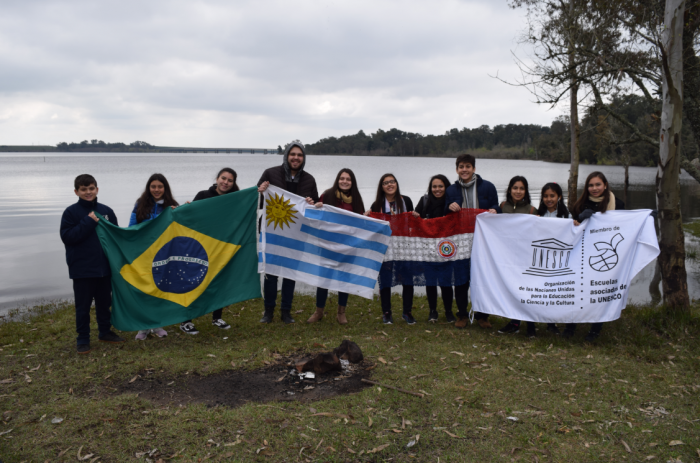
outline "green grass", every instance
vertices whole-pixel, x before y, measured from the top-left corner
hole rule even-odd
[[[683,227],[686,232],[690,233],[695,237],[700,238],[700,221],[694,221],[692,222],[683,224]]]
[[[340,327],[332,316],[313,326],[303,323],[313,310],[314,298],[297,296],[294,309],[297,323],[286,327],[277,320],[271,325],[260,325],[261,300],[233,305],[223,313],[233,329],[219,332],[206,317],[196,320],[199,336],[186,336],[171,326],[169,338],[135,342],[132,333],[123,333],[128,340],[122,348],[93,341],[93,351],[84,357],[76,355],[73,307],[38,307],[24,319],[0,324],[0,380],[14,380],[0,385],[0,458],[5,462],[76,461],[78,453],[103,462],[146,461],[134,455],[157,448],[163,461],[383,461],[406,462],[519,461],[562,462],[643,461],[652,454],[659,463],[678,457],[684,462],[697,461],[700,444],[700,355],[698,306],[685,318],[670,318],[660,310],[629,307],[618,321],[606,324],[600,339],[593,346],[582,342],[588,327],[583,325],[571,343],[548,334],[540,324],[539,337],[531,341],[521,334],[504,336],[473,326],[461,331],[448,324],[428,325],[425,298],[415,298],[417,325],[381,325],[379,303],[352,297],[348,309],[349,325]],[[377,363],[372,380],[410,390],[429,393],[422,399],[384,388],[372,387],[355,394],[312,403],[252,403],[240,408],[156,405],[133,394],[115,395],[114,389],[150,367],[156,376],[206,375],[233,368],[255,369],[274,361],[273,353],[286,354],[302,349],[315,352],[314,342],[333,347],[346,338],[358,343],[369,360]],[[51,422],[55,416],[65,419],[59,425]],[[495,329],[506,321],[494,319]],[[414,447],[405,446],[420,436]],[[334,416],[310,416],[315,412]],[[375,453],[366,452],[388,445]]]

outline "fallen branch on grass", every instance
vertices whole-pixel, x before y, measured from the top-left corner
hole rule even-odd
[[[424,394],[410,391],[399,388],[392,386],[387,385],[373,381],[362,378],[361,381],[367,383],[394,390],[404,393],[422,398],[424,397]]]

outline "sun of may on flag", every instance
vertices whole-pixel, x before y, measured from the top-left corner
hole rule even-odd
[[[113,292],[112,323],[118,330],[129,331],[166,326],[198,317],[236,302],[261,297],[259,278],[256,270],[257,258],[256,216],[258,196],[256,187],[180,206],[175,209],[168,208],[156,219],[127,228],[120,228],[105,220],[99,220],[97,232],[111,268]]]
[[[318,208],[307,203],[303,198],[271,185],[265,190],[259,258],[259,272],[280,276],[323,288],[357,295],[367,298],[372,298],[378,274],[390,241],[391,229],[388,222],[360,215],[328,205]]]

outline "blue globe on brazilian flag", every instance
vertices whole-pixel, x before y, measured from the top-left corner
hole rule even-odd
[[[120,228],[105,220],[98,221],[97,232],[111,268],[113,296],[112,311],[112,324],[120,330],[127,331],[160,327],[195,318],[236,302],[261,297],[257,263],[256,215],[258,196],[257,187],[183,205],[173,210],[168,208],[156,219],[128,228]]]

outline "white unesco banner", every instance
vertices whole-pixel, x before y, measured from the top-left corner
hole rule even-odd
[[[659,250],[653,219],[648,210],[598,212],[577,227],[571,219],[542,218],[524,214],[480,214],[476,221],[471,263],[472,310],[524,321],[575,323],[612,321],[619,317],[627,302],[629,285],[635,275],[658,256]]]

